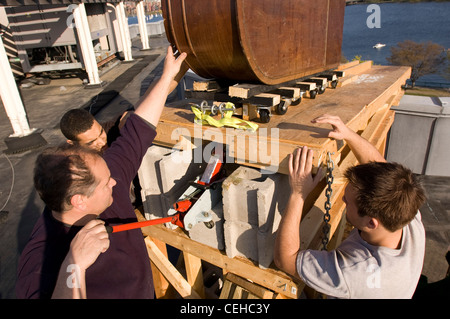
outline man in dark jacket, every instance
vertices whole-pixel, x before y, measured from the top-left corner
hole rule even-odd
[[[140,230],[135,230],[108,235],[105,229],[105,224],[118,224],[137,220],[129,196],[129,187],[138,170],[144,155],[156,135],[156,128],[172,83],[186,57],[184,53],[175,58],[169,46],[162,76],[152,88],[147,91],[138,104],[136,110],[127,120],[118,138],[105,152],[102,158],[99,153],[79,146],[67,144],[61,147],[47,149],[37,158],[34,179],[36,189],[47,206],[36,225],[19,261],[16,294],[18,298],[154,298],[152,274],[146,248]]]

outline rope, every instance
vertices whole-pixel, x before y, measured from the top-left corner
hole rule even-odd
[[[225,126],[240,129],[252,131],[256,131],[260,127],[256,123],[240,119],[232,116],[234,112],[232,110],[226,111],[222,113],[222,119],[218,120],[212,117],[210,111],[206,111],[204,114],[197,106],[191,106],[192,111],[194,112],[195,116],[194,123],[202,125],[208,125],[220,128]],[[230,102],[226,102],[226,109],[231,109],[235,106]]]

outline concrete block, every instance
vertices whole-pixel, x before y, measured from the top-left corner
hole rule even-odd
[[[222,184],[223,191],[224,219],[232,221],[238,221],[254,225],[258,225],[257,198],[257,190],[261,181],[261,178],[265,179],[259,170],[243,166],[239,166]]]
[[[207,228],[204,223],[200,223],[194,226],[189,232],[189,237],[194,240],[219,250],[225,250],[224,233],[223,203],[221,201],[216,205],[208,212],[212,218],[215,226],[211,229]]]
[[[144,157],[138,172],[139,180],[141,187],[141,193],[145,215],[145,219],[154,219],[163,217],[165,208],[161,206],[161,183],[159,163],[164,156],[171,153],[171,149],[154,145],[152,145],[148,150]]]
[[[152,145],[145,155],[138,173],[142,191],[141,191],[145,215],[146,219],[152,219],[166,217],[168,210],[189,186],[188,182],[194,180],[197,176],[202,174],[206,165],[203,163],[193,163],[191,150],[183,151]]]
[[[227,255],[231,257],[242,256],[258,262],[261,268],[268,268],[273,260],[273,249],[277,230],[288,199],[290,190],[288,176],[281,174],[262,175],[258,170],[241,166],[224,181],[223,188],[225,247]]]
[[[226,253],[228,257],[233,258],[237,256],[241,256],[252,260],[258,263],[258,257],[257,234],[258,227],[245,222],[225,220],[224,227]]]
[[[268,268],[273,260],[273,252],[276,235],[280,221],[288,200],[290,190],[288,176],[280,174],[275,174],[270,176],[262,183],[261,183],[257,193],[258,213],[258,230],[257,235],[258,257],[258,263],[261,268]]]
[[[163,157],[159,163],[161,182],[161,192],[162,206],[165,210],[164,211],[165,217],[167,212],[186,190],[189,186],[189,182],[195,180],[197,176],[201,175],[206,167],[206,163],[194,163],[193,159],[193,155],[191,150],[182,151],[178,150],[173,150],[172,152]]]

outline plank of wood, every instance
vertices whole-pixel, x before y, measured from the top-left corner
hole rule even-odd
[[[261,85],[253,84],[237,84],[239,85],[230,86],[228,91],[228,95],[231,97],[236,97],[240,98],[247,99],[251,97],[256,94],[261,93],[261,89],[262,87]]]
[[[327,78],[323,77],[310,77],[312,78],[305,79],[304,82],[309,82],[316,83],[316,85],[324,86],[327,82],[328,81]]]
[[[224,282],[219,299],[228,299],[233,285],[233,283],[229,281],[224,281]]]
[[[147,236],[144,240],[146,245],[148,254],[151,260],[155,265],[158,269],[184,299],[200,299],[200,296],[189,284],[158,248],[154,242]]]
[[[160,299],[173,297],[169,287],[170,285],[168,281],[167,281],[159,270],[153,262],[151,260],[151,264],[153,279],[154,287],[155,291],[155,295],[157,299]],[[165,243],[162,242],[156,239],[153,239],[153,241],[163,254],[167,257],[167,251]]]
[[[194,91],[207,91],[216,90],[221,88],[220,84],[216,81],[194,81],[193,86]]]
[[[258,84],[251,84],[247,83],[237,84],[228,87],[228,93],[229,97],[233,97],[237,98],[248,99],[254,96],[262,93],[266,93],[277,89],[281,87],[291,86],[295,84],[298,80],[294,80],[290,81],[277,84],[272,85]]]
[[[329,81],[333,81],[337,80],[337,76],[336,73],[330,72],[328,73],[322,73],[317,77],[322,78],[326,78],[328,82]]]
[[[248,292],[261,299],[272,299],[274,295],[275,294],[271,291],[259,285],[252,283],[249,281],[232,273],[227,273],[225,280],[226,280],[235,284],[239,286],[248,291]]]
[[[347,75],[340,79],[339,83],[337,85],[338,89],[340,87],[342,87],[355,81],[359,78],[359,76],[358,74],[350,75],[352,74],[348,75]]]
[[[262,93],[255,95],[250,98],[246,100],[246,103],[252,104],[260,106],[273,106],[277,105],[281,102],[281,98],[280,95],[276,94],[265,93]]]
[[[199,294],[201,298],[205,298],[205,294],[203,281],[203,277],[201,259],[185,252],[183,252],[183,256],[185,264],[186,274],[188,284]]]
[[[333,250],[340,246],[342,242],[344,235],[347,223],[347,221],[345,215],[342,210],[339,224],[338,223],[336,230],[332,233],[334,233],[330,240],[328,244],[328,248],[329,250]],[[345,206],[341,209],[344,210]]]
[[[339,78],[345,77],[345,71],[341,70],[343,71],[339,71],[335,70],[336,71],[331,71]]]
[[[345,72],[346,76],[364,73],[364,72],[368,72],[372,67],[373,65],[373,61],[366,61],[364,62],[355,64],[354,66],[350,67],[345,69]]]
[[[192,89],[188,89],[186,90],[185,91],[185,97],[188,99],[209,100],[211,100],[221,102],[228,102],[237,103],[241,101],[241,99],[239,98],[234,98],[230,97],[226,91],[217,90],[203,91],[196,91]]]
[[[358,60],[353,60],[355,61],[350,61],[350,62],[339,65],[336,69],[338,71],[345,70],[349,68],[359,64],[361,62]]]
[[[281,87],[275,90],[268,93],[270,93],[279,95],[283,98],[297,99],[301,97],[301,89],[297,87]]]
[[[317,86],[316,83],[312,82],[300,81],[295,84],[303,91],[308,91],[315,90]]]

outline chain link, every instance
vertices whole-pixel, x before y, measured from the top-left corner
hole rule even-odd
[[[331,204],[332,190],[332,184],[334,180],[333,173],[334,167],[334,163],[331,157],[332,153],[328,152],[327,155],[328,156],[327,163],[327,170],[326,179],[327,187],[325,192],[326,200],[324,206],[325,210],[324,219],[323,233],[322,244],[323,245],[322,250],[327,250],[327,246],[329,241],[330,223],[329,225],[330,217]]]

